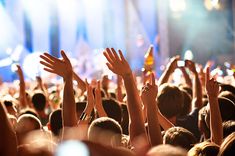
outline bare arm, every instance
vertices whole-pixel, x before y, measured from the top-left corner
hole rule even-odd
[[[102,103],[101,90],[100,81],[98,81],[95,91],[95,107],[98,113],[99,117],[107,117],[107,115],[103,107]]]
[[[163,84],[168,82],[170,76],[174,71],[177,67],[177,61],[179,60],[179,56],[174,56],[176,57],[171,58],[171,60],[168,64],[165,70],[160,77],[158,81],[158,86],[162,85]]]
[[[119,102],[123,102],[122,88],[122,77],[118,75],[117,76],[117,87],[116,91],[117,95],[117,99]]]
[[[79,124],[87,124],[88,126],[91,117],[90,116],[92,111],[94,107],[94,97],[91,85],[88,84],[87,79],[85,83],[86,84],[87,96],[87,104],[85,110],[83,112],[81,118],[80,116]]]
[[[83,94],[86,90],[86,85],[84,81],[74,72],[73,71],[73,76],[76,81],[78,85],[78,88],[81,89],[82,93]]]
[[[185,80],[186,84],[190,87],[192,87],[192,82],[189,76],[184,67],[180,67],[180,71],[181,70]]]
[[[20,104],[21,108],[26,108],[28,105],[26,95],[25,89],[26,90],[24,78],[23,72],[20,66],[18,64],[17,66],[17,73],[19,77],[20,85],[20,89],[19,94]]]
[[[151,84],[147,83],[148,84],[144,86],[141,93],[141,98],[144,104],[147,108],[147,115],[148,125],[149,135],[150,141],[152,146],[154,146],[162,144],[162,139],[160,127],[157,114],[158,110],[156,99],[158,91],[158,88],[156,84],[155,83],[155,78],[153,73],[151,73]]]
[[[206,77],[206,88],[209,101],[210,109],[210,125],[211,137],[211,141],[219,145],[221,144],[223,139],[223,135],[222,120],[218,101],[219,87],[218,83],[212,78],[213,79],[210,79],[209,72],[209,68],[207,68]]]
[[[62,60],[59,59],[54,57],[47,53],[42,54],[44,55],[39,56],[44,60],[39,62],[46,67],[43,69],[45,70],[58,75],[62,77],[63,77],[64,83],[63,103],[63,107],[62,111],[63,117],[63,126],[66,127],[66,126],[69,127],[76,126],[77,124],[76,107],[74,95],[73,90],[73,72],[72,67],[70,61],[64,52],[65,51],[61,51],[61,54],[63,58]]]
[[[161,114],[160,110],[159,109],[157,112],[158,119],[161,126],[165,131],[172,127],[174,127],[174,124],[169,121],[165,116]]]
[[[203,104],[202,99],[202,87],[198,74],[196,70],[195,63],[189,60],[184,61],[186,62],[186,67],[188,67],[192,73],[193,75],[193,94],[192,107],[192,111],[195,107],[196,108],[200,109],[201,108]]]
[[[124,81],[124,85],[126,89],[127,97],[127,102],[130,118],[130,136],[132,143],[133,143],[136,138],[140,136],[147,142],[147,138],[146,131],[144,126],[144,122],[141,110],[141,101],[133,75],[130,67],[128,63],[124,57],[121,51],[119,50],[119,57],[118,55],[114,49],[109,49],[108,47],[104,53],[104,55],[108,61],[107,65],[110,70],[115,73],[121,76],[122,77]]]

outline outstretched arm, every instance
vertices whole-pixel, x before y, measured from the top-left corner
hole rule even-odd
[[[25,89],[26,90],[24,78],[23,72],[20,66],[18,64],[17,66],[17,73],[19,77],[20,85],[20,89],[19,94],[20,104],[21,108],[26,108],[28,105],[26,95]]]
[[[162,144],[162,139],[160,127],[157,114],[158,110],[156,100],[158,89],[157,85],[155,83],[155,78],[153,73],[151,73],[151,84],[147,83],[143,88],[141,93],[141,97],[142,101],[147,108],[147,114],[148,126],[150,141],[152,146],[154,146]]]
[[[192,82],[189,75],[188,74],[185,69],[185,67],[180,67],[180,69],[184,77],[185,81],[188,86],[192,88]]]
[[[61,54],[63,59],[61,60],[50,55],[51,54],[45,53],[39,57],[41,57],[42,61],[40,61],[40,63],[45,66],[44,70],[58,75],[62,77],[64,81],[64,85],[63,102],[63,107],[62,111],[63,117],[63,123],[64,127],[69,127],[76,126],[77,124],[76,108],[74,95],[73,90],[73,70],[70,61],[63,50],[62,49]]]
[[[81,89],[82,95],[86,90],[86,85],[84,81],[74,72],[73,73],[74,81],[75,79],[78,85],[78,88]]]
[[[202,99],[202,87],[198,74],[196,70],[195,63],[193,61],[187,60],[185,61],[186,67],[188,67],[193,74],[193,94],[192,107],[192,111],[195,107],[196,108],[200,109],[201,108],[203,104]]]
[[[223,135],[222,120],[218,101],[219,87],[218,83],[212,78],[213,79],[210,79],[209,70],[209,66],[206,70],[206,89],[209,101],[210,111],[210,125],[211,137],[211,141],[219,145],[222,143]]]
[[[166,68],[162,74],[158,81],[158,86],[162,85],[163,84],[168,82],[170,76],[174,71],[177,67],[177,61],[179,60],[179,56],[174,56],[176,57],[172,57],[170,61],[166,67]]]
[[[142,136],[145,142],[146,141],[147,143],[147,137],[144,125],[144,122],[141,110],[141,101],[140,97],[138,93],[137,87],[133,76],[132,71],[128,63],[124,57],[121,51],[119,49],[119,57],[114,48],[110,49],[108,47],[104,53],[104,55],[109,63],[106,63],[109,69],[114,73],[119,75],[123,78],[124,82],[124,87],[125,85],[127,96],[127,102],[130,118],[130,137],[133,144],[135,138],[136,140],[138,136]]]
[[[95,107],[98,113],[99,117],[107,117],[107,115],[103,107],[102,103],[101,90],[101,85],[99,80],[97,83],[97,85],[95,89]]]

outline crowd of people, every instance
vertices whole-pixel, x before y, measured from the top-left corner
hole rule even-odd
[[[181,67],[176,64],[180,59],[179,55],[171,58],[161,76],[157,78],[153,70],[147,74],[143,74],[141,82],[138,82],[121,50],[116,51],[112,48],[106,48],[103,54],[107,61],[106,65],[116,76],[116,82],[111,82],[106,74],[98,80],[87,81],[82,79],[80,75],[74,72],[70,61],[65,52],[61,51],[62,60],[47,53],[42,53],[40,63],[47,72],[55,74],[64,80],[59,84],[48,83],[38,76],[35,82],[26,82],[23,71],[18,64],[16,72],[19,78],[19,85],[9,87],[1,82],[0,128],[0,156],[66,156],[70,155],[89,156],[191,156],[230,156],[235,155],[235,88],[234,84],[235,74],[230,75],[232,82],[217,82],[218,75],[211,75],[211,65],[207,63],[205,67],[191,60],[184,60],[185,65]],[[176,85],[171,77],[176,69],[180,69],[183,75],[180,83]],[[116,84],[111,86],[110,83]]]

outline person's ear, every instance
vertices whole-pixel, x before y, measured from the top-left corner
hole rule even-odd
[[[51,130],[51,125],[48,121],[47,126],[48,130]]]

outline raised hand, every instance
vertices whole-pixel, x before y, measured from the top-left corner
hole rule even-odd
[[[219,90],[219,86],[217,82],[212,77],[210,80],[210,69],[208,66],[206,69],[206,90],[208,97],[210,109],[210,127],[211,137],[211,141],[219,145],[221,144],[223,138],[223,134],[222,121],[221,115],[219,107],[218,98]]]
[[[120,49],[119,51],[118,49],[119,55],[117,53],[113,48],[106,48],[106,49],[103,54],[106,58],[108,62],[109,63],[106,63],[109,69],[114,73],[119,75],[123,77],[127,75],[132,74],[131,68],[130,67],[128,63],[124,57]]]
[[[155,80],[154,73],[151,73],[150,83],[148,83],[142,88],[141,95],[142,102],[145,104],[152,104],[156,99],[158,92],[158,87],[155,83]]]
[[[167,65],[166,69],[165,70],[162,74],[158,81],[158,86],[162,85],[163,84],[168,82],[170,76],[178,66],[177,67],[177,62],[180,58],[178,55],[173,57],[172,57],[170,61]]]
[[[207,81],[206,86],[207,95],[210,97],[217,97],[219,93],[219,87],[218,83],[213,79],[215,78],[211,78],[211,79]]]
[[[101,90],[101,85],[99,80],[97,83],[97,85],[95,89],[95,107],[99,115],[99,117],[106,117],[107,115],[103,107],[102,103]]]
[[[63,77],[64,81],[63,103],[62,110],[63,118],[62,116],[63,122],[63,126],[66,127],[72,127],[77,125],[77,121],[76,108],[75,100],[73,92],[73,70],[70,61],[63,50],[61,51],[62,59],[62,60],[59,59],[47,53],[45,53],[42,55],[40,55],[40,58],[43,60],[39,62],[46,67],[44,67],[44,71],[45,70],[52,73],[56,74],[62,77]]]
[[[147,109],[147,114],[148,128],[149,132],[148,135],[150,139],[151,145],[154,146],[161,144],[162,144],[162,140],[160,127],[158,119],[158,108],[156,103],[156,99],[158,92],[158,88],[156,84],[155,85],[155,80],[154,73],[151,73],[150,83],[147,83],[143,88],[141,92],[141,97],[142,101]]]
[[[171,58],[169,63],[167,65],[168,69],[172,71],[173,72],[178,66],[177,65],[177,61],[181,58],[179,57],[181,56],[177,55]]]
[[[64,78],[65,80],[69,75],[69,77],[73,76],[73,71],[72,66],[70,61],[63,50],[62,49],[61,54],[63,59],[61,60],[47,53],[45,53],[42,55],[40,55],[40,58],[44,61],[40,61],[41,64],[45,66],[44,69],[44,70],[49,72],[52,73],[56,74]]]
[[[197,74],[196,67],[194,62],[190,60],[185,60],[185,66],[189,68],[190,70],[191,71],[195,74]]]

